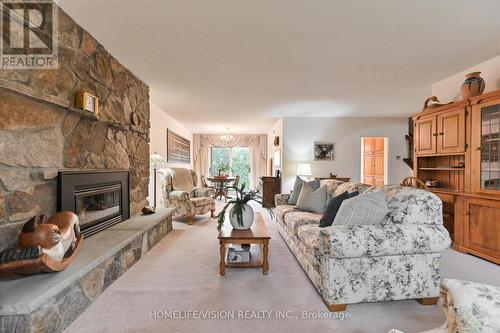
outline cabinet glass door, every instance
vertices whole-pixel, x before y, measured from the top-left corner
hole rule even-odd
[[[496,190],[500,190],[500,162],[499,158],[500,148],[500,104],[489,106],[481,109],[481,166],[480,175],[481,179],[480,184],[482,189]]]

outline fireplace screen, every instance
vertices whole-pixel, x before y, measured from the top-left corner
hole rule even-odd
[[[113,218],[121,214],[121,209],[120,205],[121,199],[121,184],[117,184],[115,185],[107,186],[96,189],[89,189],[79,190],[75,192],[76,204],[76,213],[79,217],[81,227],[84,229],[105,220]]]
[[[74,212],[79,216],[81,232],[87,237],[97,233],[117,223],[119,223],[129,218],[130,214],[129,199],[129,175],[128,171],[105,171],[63,171],[59,172],[58,185],[58,211],[69,210]]]

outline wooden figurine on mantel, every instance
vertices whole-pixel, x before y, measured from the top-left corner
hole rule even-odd
[[[80,232],[78,216],[72,212],[68,211],[64,211],[55,214],[48,220],[45,215],[35,216],[25,223],[19,237],[19,248],[7,249],[0,253],[0,276],[15,274],[28,275],[46,272],[56,272],[65,269],[73,260],[81,247],[83,236]]]

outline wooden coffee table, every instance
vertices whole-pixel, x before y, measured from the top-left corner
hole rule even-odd
[[[251,228],[247,230],[239,230],[233,229],[229,221],[225,222],[223,227],[219,234],[218,238],[220,243],[220,275],[225,275],[225,271],[226,267],[237,268],[255,268],[262,267],[263,274],[267,275],[269,270],[268,255],[268,248],[271,237],[266,225],[260,213],[256,213],[255,216],[254,222]],[[251,254],[249,263],[226,263],[226,244],[251,244]]]

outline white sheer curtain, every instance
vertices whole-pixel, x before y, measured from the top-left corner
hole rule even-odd
[[[263,134],[258,134],[254,135],[248,134],[233,134],[233,138],[230,142],[222,141],[219,134],[194,134],[193,143],[193,151],[194,169],[198,175],[209,175],[210,163],[210,149],[213,147],[249,147],[250,149],[252,160],[250,178],[252,183],[251,186],[256,187],[259,183],[259,177],[265,175],[267,171],[267,135]]]

